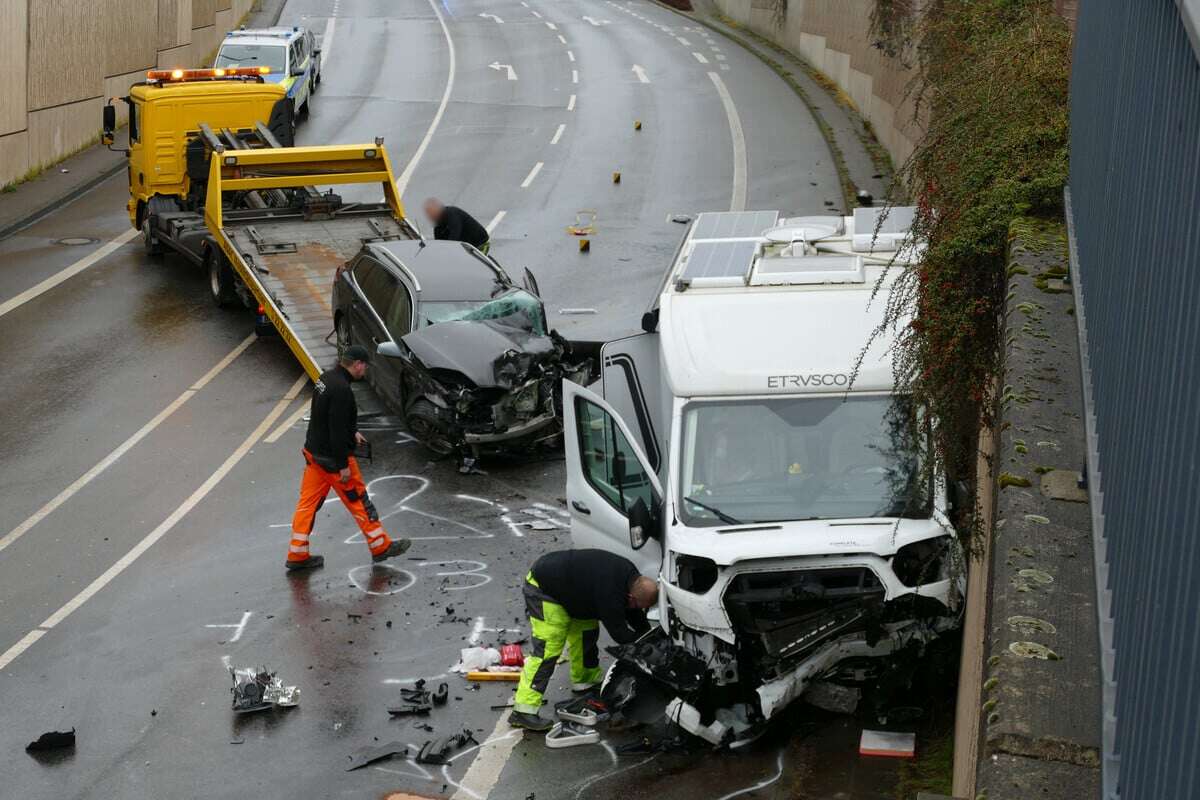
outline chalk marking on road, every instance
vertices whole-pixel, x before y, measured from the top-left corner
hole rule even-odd
[[[0,538],[0,551],[4,550],[81,490],[141,441],[210,382],[258,338],[252,334],[240,343],[201,378],[99,462],[69,485],[14,529]]]
[[[410,766],[419,772],[414,772],[382,767],[374,767],[375,770],[382,772],[399,776],[412,777],[420,778],[429,781],[433,781],[433,775],[419,764],[411,763]]]
[[[710,71],[708,74],[719,94],[727,115],[733,146],[733,183],[730,210],[736,212],[744,211],[746,206],[747,183],[746,146],[744,133],[736,107],[730,94],[718,73]]]
[[[568,57],[570,62],[575,62],[575,58],[574,54],[571,50],[567,50],[566,53]]]
[[[523,737],[523,732],[508,725],[507,716],[502,714],[498,719],[491,735],[480,745],[461,751],[448,759],[450,763],[478,749],[478,755],[473,761],[460,782],[457,790],[450,800],[475,800],[488,797],[498,781],[501,773],[515,746]]]
[[[567,44],[567,40],[561,34],[557,37],[563,45]],[[547,23],[548,25],[552,25],[551,23]]]
[[[504,512],[508,512],[508,508],[494,501],[485,498],[464,494],[456,494],[455,497],[459,499],[475,502],[498,508]]]
[[[572,69],[572,84],[578,84],[579,80],[579,74],[577,70]]]
[[[477,645],[484,629],[485,617],[479,616],[475,618],[471,634],[468,641],[473,646]]]
[[[488,232],[489,236],[493,233],[495,229],[505,217],[507,212],[504,210],[499,210],[489,223],[485,227],[486,231]]]
[[[574,111],[576,102],[576,94],[571,94],[569,98],[568,103],[566,109],[568,111]]]
[[[224,643],[233,643],[239,640],[252,613],[253,612],[245,611],[239,623],[233,624],[206,624],[205,628],[231,628],[236,630],[231,638],[227,639]]]
[[[783,767],[783,751],[780,751],[777,756],[777,771],[774,776],[763,780],[750,786],[722,796],[717,800],[730,800],[758,790],[775,783],[782,777]]]
[[[368,492],[373,493],[376,485],[383,481],[398,479],[412,480],[419,483],[419,487],[408,494],[388,512],[380,516],[381,522],[401,513],[408,512],[445,522],[465,529],[473,533],[475,537],[460,535],[430,536],[416,536],[410,537],[413,541],[422,540],[459,540],[471,538],[494,538],[494,534],[486,532],[464,522],[428,513],[405,504],[425,491],[430,483],[429,479],[414,475],[389,475],[376,478],[367,484]],[[344,541],[348,544],[361,540],[361,533],[357,531]]]
[[[632,66],[631,70],[641,83],[651,83],[643,67],[636,64]]]
[[[533,167],[529,173],[520,185],[520,188],[528,188],[541,170],[544,165],[544,162],[538,161]]]
[[[102,260],[138,235],[139,231],[134,228],[123,233],[62,270],[0,304],[0,317],[28,302],[87,269]]]
[[[557,26],[553,23],[547,21],[545,23],[548,28],[553,31],[558,30]],[[565,39],[563,39],[563,43],[565,43]],[[562,39],[561,35],[559,38]]]
[[[465,586],[445,586],[446,591],[459,591],[482,587],[492,581],[492,577],[481,571],[488,569],[487,563],[474,560],[459,559],[446,561],[432,561],[418,562],[416,566],[420,567],[435,566],[444,566],[458,564],[475,564],[474,568],[466,570],[453,570],[434,573],[436,577],[448,577],[460,575],[469,576],[482,579],[482,581]]]
[[[658,754],[654,754],[640,761],[629,765],[620,769],[608,771],[602,771],[591,776],[579,786],[574,796],[578,800],[586,789],[599,781],[631,770],[644,765],[655,759]]]
[[[507,513],[501,515],[500,519],[504,522],[514,536],[520,538],[524,538],[524,534],[520,529],[520,525]]]
[[[433,10],[442,30],[448,48],[449,66],[445,88],[440,103],[427,131],[406,167],[396,182],[397,193],[402,196],[418,163],[429,145],[446,109],[453,89],[456,71],[456,53],[454,43],[439,6],[437,0],[428,0],[430,6]]]
[[[557,128],[555,133],[550,141],[550,144],[553,145],[557,144],[565,130],[565,123],[563,124],[559,124]]]
[[[565,519],[570,519],[570,515],[567,511],[545,503],[536,502],[532,505],[538,509],[561,517]]]
[[[698,52],[693,51],[692,55],[694,56],[699,63],[704,64],[709,63],[707,58],[702,54]]]
[[[690,47],[691,46],[689,41],[683,37],[675,37],[680,44],[686,47]]]
[[[265,444],[272,444],[276,442],[296,424],[305,414],[310,409],[310,402],[304,401],[273,431],[263,440]]]
[[[29,633],[0,656],[0,671],[9,664],[48,631],[60,623],[118,576],[167,533],[212,491],[216,486],[241,460],[279,417],[294,398],[307,379],[307,375],[301,375],[283,397],[251,433],[201,486],[161,523],[128,552],[85,588],[51,615],[36,629]]]
[[[388,596],[400,593],[412,587],[416,582],[416,576],[407,570],[384,563],[376,564],[372,563],[355,567],[348,572],[348,578],[353,586],[369,596]],[[398,588],[386,590],[379,590],[367,587],[373,585],[373,581],[378,581],[383,578],[384,570],[390,571],[408,578],[408,582]],[[368,571],[368,585],[364,586],[357,575],[364,570]]]

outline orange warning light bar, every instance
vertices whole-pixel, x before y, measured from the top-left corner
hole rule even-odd
[[[203,69],[173,69],[169,70],[159,69],[147,71],[146,75],[147,81],[170,82],[176,82],[194,80],[208,80],[216,78],[249,77],[255,77],[264,76],[270,74],[270,68],[265,66],[258,67],[238,67]]]

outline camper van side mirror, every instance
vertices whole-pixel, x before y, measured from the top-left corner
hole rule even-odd
[[[653,517],[644,499],[639,497],[629,509],[628,515],[630,543],[631,547],[635,550],[641,549],[654,534],[654,522]]]
[[[102,126],[103,132],[102,139],[102,143],[106,145],[111,145],[114,140],[114,133],[116,125],[116,108],[110,103],[103,106],[102,113]]]

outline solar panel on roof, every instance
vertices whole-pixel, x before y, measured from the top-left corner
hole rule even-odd
[[[694,243],[681,279],[688,281],[694,286],[721,286],[744,285],[751,269],[759,244],[755,241],[707,241]]]
[[[779,211],[756,211],[752,212],[710,212],[699,214],[691,230],[691,239],[721,239],[758,237],[767,229],[773,227],[779,219]]]

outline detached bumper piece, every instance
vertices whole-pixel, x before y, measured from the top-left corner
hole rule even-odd
[[[448,763],[448,758],[454,751],[472,743],[478,744],[471,731],[465,728],[461,733],[424,742],[415,760],[418,764],[433,765],[443,765]]]
[[[284,686],[276,674],[262,669],[229,667],[233,683],[232,690],[232,711],[240,714],[256,712],[274,707],[286,708],[298,705],[301,691],[295,686]]]
[[[558,703],[555,707],[555,713],[561,720],[593,728],[598,722],[608,721],[610,715],[606,705],[601,700],[586,696]]]
[[[425,680],[418,680],[414,687],[405,687],[400,689],[401,703],[387,707],[388,713],[395,716],[406,715],[424,715],[429,713],[435,705],[443,705],[448,699],[448,687],[446,683],[441,683],[435,693],[424,688]]]
[[[547,747],[557,749],[599,743],[600,739],[599,732],[593,729],[577,723],[568,721],[559,721],[546,733],[545,742]]]

